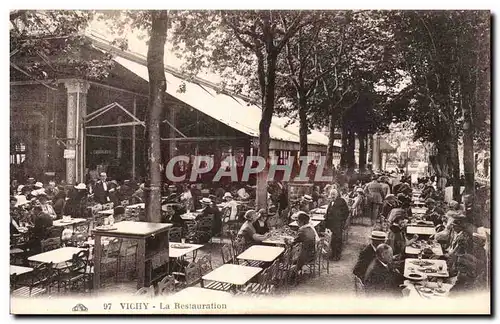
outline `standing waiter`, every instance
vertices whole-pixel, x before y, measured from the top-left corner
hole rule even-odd
[[[326,214],[325,219],[326,227],[332,231],[331,246],[332,254],[331,258],[335,261],[339,261],[342,249],[342,231],[344,227],[345,222],[349,215],[349,209],[345,200],[341,197],[339,193],[336,189],[332,189],[331,194],[332,198],[332,202],[328,205]]]
[[[105,204],[109,202],[110,202],[109,193],[109,187],[106,180],[107,180],[107,175],[104,171],[100,173],[99,181],[95,184],[93,189],[94,195],[95,200],[100,204]]]

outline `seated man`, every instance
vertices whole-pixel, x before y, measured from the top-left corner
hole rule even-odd
[[[379,231],[372,231],[371,236],[371,243],[364,247],[364,248],[360,253],[356,264],[353,270],[353,274],[363,281],[368,267],[375,258],[375,253],[377,246],[385,242],[387,237],[386,233]]]
[[[403,281],[401,275],[394,270],[392,266],[393,255],[392,248],[386,244],[380,244],[376,250],[376,259],[371,263],[366,272],[364,283],[365,285],[365,291],[368,296],[377,296],[384,295],[392,297],[402,297],[401,290],[399,286]]]
[[[295,275],[301,270],[304,265],[309,263],[314,260],[316,252],[316,242],[320,239],[315,229],[310,223],[310,218],[306,213],[302,212],[298,212],[297,217],[297,223],[299,226],[298,235],[292,243],[292,245],[302,243],[301,249],[299,254],[298,259],[293,261],[296,266],[294,273]],[[288,244],[289,242],[286,238],[284,243]]]

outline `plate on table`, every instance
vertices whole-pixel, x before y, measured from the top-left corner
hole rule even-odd
[[[407,279],[419,281],[424,280],[428,277],[424,274],[420,273],[410,273],[409,275],[405,276]]]
[[[172,248],[183,249],[190,248],[191,246],[187,244],[177,243],[171,245]]]
[[[433,293],[433,289],[426,287],[420,287],[418,288],[420,292],[427,294],[431,294]]]
[[[428,261],[423,261],[425,260],[420,261],[416,260],[418,261],[411,261],[412,264],[417,265],[423,267],[429,266],[433,265],[433,263]]]
[[[434,294],[439,295],[443,295],[447,293],[447,291],[445,289],[441,288],[437,288],[433,290]]]

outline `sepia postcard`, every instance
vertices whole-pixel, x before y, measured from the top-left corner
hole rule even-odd
[[[491,315],[491,60],[491,11],[482,10],[36,10],[12,9],[10,13],[10,313],[15,315],[56,314],[163,314],[316,314]]]

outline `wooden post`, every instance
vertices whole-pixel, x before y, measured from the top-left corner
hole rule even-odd
[[[135,179],[136,177],[136,128],[134,124],[132,127],[132,178]],[[136,98],[134,95],[133,102],[133,115],[137,117],[136,114],[137,109],[136,104]]]

